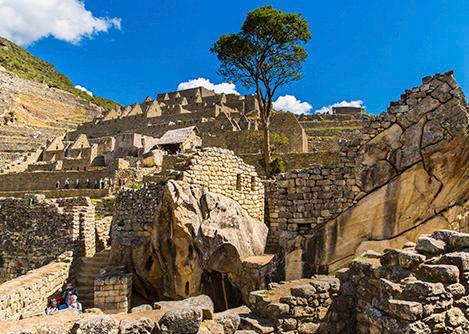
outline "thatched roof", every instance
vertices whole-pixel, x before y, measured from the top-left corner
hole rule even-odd
[[[188,138],[190,134],[194,131],[198,132],[197,128],[195,126],[191,126],[191,127],[182,128],[168,131],[159,139],[159,145],[181,144],[182,143]]]

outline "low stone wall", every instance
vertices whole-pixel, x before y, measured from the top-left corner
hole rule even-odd
[[[131,304],[132,286],[132,273],[125,273],[124,267],[107,267],[95,278],[94,306],[100,309],[107,313],[115,313],[128,312]]]
[[[76,180],[80,180],[81,189],[86,187],[86,180],[89,179],[92,187],[94,187],[95,180],[103,178],[113,178],[115,170],[109,169],[96,169],[98,170],[82,171],[64,171],[42,172],[27,172],[21,173],[0,175],[0,192],[21,191],[52,190],[56,190],[56,182],[60,182],[60,188],[64,188],[64,183],[67,178],[70,183],[70,188],[74,188]],[[73,189],[66,189],[66,191]]]
[[[99,198],[104,197],[109,195],[110,189],[60,189],[58,190],[40,190],[34,192],[39,192],[47,198],[55,198],[78,197],[82,197]],[[32,191],[24,190],[26,191],[0,191],[0,197],[11,197],[22,198],[28,194]]]
[[[73,251],[76,256],[92,256],[95,251],[95,239],[94,208],[88,198],[76,198],[49,200],[40,195],[31,195],[23,199],[9,198],[0,198],[0,283],[15,278],[26,273],[27,271],[41,267],[56,259],[58,255],[68,251]]]
[[[69,272],[72,261],[72,253],[63,253],[56,261],[35,270],[31,271],[24,275],[0,285],[0,320],[17,320],[24,316],[29,312],[44,312],[48,304],[49,298],[62,289],[69,277]]]
[[[237,156],[231,151],[219,148],[206,148],[201,151],[195,153],[184,168],[181,180],[204,187],[208,191],[226,196],[236,201],[253,217],[263,221],[264,215],[264,186],[257,174],[253,166],[245,164],[241,158]]]

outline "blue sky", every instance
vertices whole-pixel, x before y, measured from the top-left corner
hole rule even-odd
[[[224,82],[216,73],[218,64],[215,56],[209,53],[209,49],[221,34],[238,31],[247,13],[254,8],[269,4],[284,11],[301,13],[309,22],[313,37],[307,47],[310,56],[304,65],[304,78],[282,89],[279,95],[289,94],[310,103],[314,110],[342,101],[363,100],[369,112],[376,113],[384,111],[391,100],[398,99],[403,90],[420,84],[420,79],[424,76],[453,69],[457,80],[465,92],[469,93],[469,0],[346,1],[280,0],[276,1],[204,0],[142,0],[138,1],[112,0],[85,0],[84,4],[94,18],[106,18],[107,26],[100,26],[94,20],[95,33],[91,38],[84,37],[78,42],[68,35],[50,31],[59,38],[49,36],[35,41],[26,48],[33,54],[55,65],[57,69],[70,77],[74,83],[85,87],[97,94],[127,104],[143,100],[147,95],[154,96],[160,92],[175,90],[180,82],[202,77],[216,83]],[[18,3],[38,0],[6,0]],[[248,92],[238,85],[237,89],[242,93]],[[9,32],[22,28],[7,27]],[[41,25],[47,35],[47,23]],[[79,0],[66,0],[73,3]],[[2,14],[0,3],[0,22]],[[40,0],[46,2],[57,0]]]

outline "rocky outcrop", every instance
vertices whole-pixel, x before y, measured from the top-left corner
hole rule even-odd
[[[406,91],[398,102],[392,102],[386,113],[376,116],[364,116],[362,133],[359,138],[348,142],[344,145],[340,163],[334,166],[310,168],[278,176],[278,185],[280,189],[278,214],[282,233],[280,240],[285,256],[287,277],[295,277],[295,272],[306,275],[323,270],[340,268],[368,248],[379,251],[410,241],[415,241],[419,234],[442,228],[467,231],[469,226],[469,110],[466,101],[451,72],[424,78],[421,86]]]
[[[370,134],[371,139],[361,146],[355,171],[358,185],[366,195],[355,205],[325,226],[324,233],[329,242],[335,231],[341,231],[333,237],[337,239],[337,247],[323,255],[323,262],[333,263],[369,248],[381,250],[392,245],[395,239],[399,239],[398,243],[415,240],[416,235],[440,228],[464,229],[462,216],[468,209],[469,187],[469,111],[462,92],[454,80],[452,73],[423,78],[423,86],[407,91],[398,102],[392,103],[386,114],[371,122],[367,128],[371,129],[386,122],[387,128],[376,134]]]

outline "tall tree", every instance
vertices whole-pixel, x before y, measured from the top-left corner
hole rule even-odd
[[[239,82],[248,89],[254,86],[260,110],[260,117],[264,135],[264,143],[263,147],[266,176],[270,177],[271,148],[270,125],[273,108],[273,99],[279,87],[301,78],[301,63],[306,60],[308,54],[302,45],[311,39],[311,33],[307,22],[300,14],[289,14],[275,9],[271,6],[266,6],[254,10],[249,13],[243,24],[239,33],[221,36],[211,49],[212,53],[216,54],[220,62],[219,74],[231,81]]]

